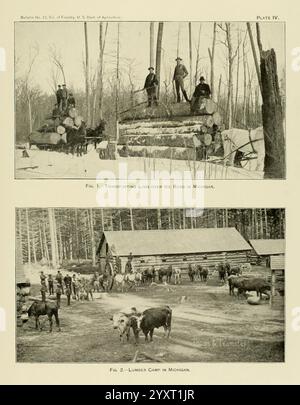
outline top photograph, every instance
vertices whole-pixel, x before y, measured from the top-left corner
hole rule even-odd
[[[141,21],[99,22],[79,21],[71,22],[57,21],[35,22],[15,22],[14,42],[15,46],[15,148],[14,167],[16,179],[97,179],[101,173],[109,171],[120,177],[120,163],[127,173],[141,173],[148,176],[158,172],[177,176],[187,172],[193,177],[199,176],[207,180],[243,180],[286,179],[285,124],[286,83],[285,48],[285,22],[235,22]]]

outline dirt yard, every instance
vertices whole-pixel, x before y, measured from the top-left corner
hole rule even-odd
[[[137,351],[148,354],[163,362],[284,362],[284,322],[283,299],[281,308],[273,310],[267,301],[260,305],[254,306],[247,304],[246,300],[228,296],[228,286],[217,287],[208,286],[198,281],[194,283],[185,280],[181,286],[172,285],[169,291],[164,286],[141,286],[126,292],[97,293],[93,301],[72,302],[69,308],[63,296],[60,312],[61,332],[58,332],[54,326],[52,335],[48,331],[48,320],[43,316],[43,331],[35,331],[32,318],[24,327],[17,326],[17,362],[130,362]],[[145,343],[141,333],[139,345],[134,344],[133,335],[128,343],[120,343],[117,331],[112,328],[111,316],[114,312],[134,306],[140,311],[146,308],[168,304],[173,309],[172,329],[169,341],[163,338],[163,328],[155,329],[153,343]],[[146,361],[141,353],[136,361]]]

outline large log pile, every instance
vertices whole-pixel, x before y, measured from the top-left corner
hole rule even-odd
[[[56,116],[52,116],[48,118],[45,122],[38,130],[31,133],[29,137],[30,144],[39,145],[56,145],[63,144],[67,143],[67,136],[68,130],[73,129],[77,130],[82,126],[83,119],[75,108],[71,108],[66,112]]]
[[[191,107],[189,103],[178,103],[167,106],[160,104],[159,106],[151,108],[139,108],[133,115],[131,111],[131,120],[126,115],[119,125],[118,152],[121,157],[146,157],[163,158],[179,160],[196,160],[197,152],[197,148],[204,146],[209,146],[217,129],[221,123],[221,116],[216,110],[216,105],[209,99],[205,105],[201,104],[191,112]]]

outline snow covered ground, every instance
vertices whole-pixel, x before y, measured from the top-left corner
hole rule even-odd
[[[81,157],[69,155],[61,152],[32,149],[28,150],[29,158],[22,157],[22,150],[16,148],[15,155],[15,177],[18,179],[43,178],[64,178],[95,179],[98,173],[104,170],[108,170],[114,173],[118,178],[119,170],[119,162],[127,162],[127,173],[138,170],[149,173],[152,170],[160,171],[164,170],[171,171],[204,171],[204,175],[205,179],[259,179],[263,178],[263,172],[256,172],[238,168],[224,166],[206,162],[198,162],[178,160],[147,158],[136,157],[126,158],[120,158],[116,160],[101,160],[97,152],[93,149],[89,150],[87,154]]]

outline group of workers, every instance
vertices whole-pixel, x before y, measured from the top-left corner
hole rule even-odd
[[[177,99],[177,103],[181,103],[181,92],[186,102],[190,102],[193,100],[194,103],[198,103],[201,98],[210,98],[211,94],[210,86],[205,82],[205,79],[202,75],[200,78],[200,83],[196,87],[192,97],[192,100],[188,98],[188,96],[184,86],[184,79],[188,76],[188,72],[185,66],[182,62],[182,58],[178,57],[175,59],[176,65],[174,70],[173,79],[175,86]],[[148,67],[149,73],[146,77],[144,88],[147,93],[148,103],[148,107],[151,107],[153,105],[158,105],[157,94],[157,87],[159,83],[157,77],[155,73],[154,67]]]
[[[52,115],[55,116],[59,116],[67,111],[72,108],[75,108],[76,104],[76,102],[73,93],[68,90],[65,83],[62,85],[58,85],[58,88],[56,92],[56,104],[54,105],[54,109]]]

